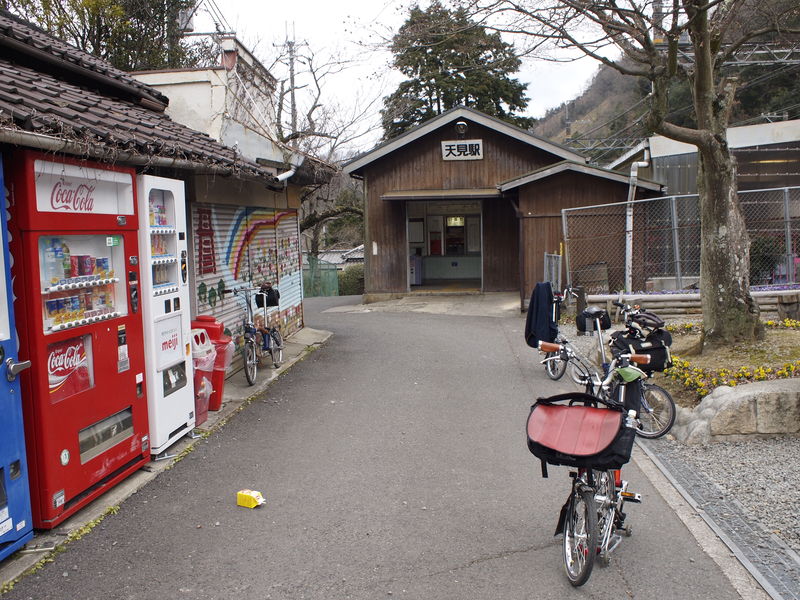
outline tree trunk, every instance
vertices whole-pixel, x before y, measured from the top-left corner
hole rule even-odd
[[[704,330],[702,347],[718,346],[760,338],[763,333],[759,317],[759,307],[750,294],[749,285],[749,239],[738,201],[735,163],[725,142],[714,141],[709,149],[699,151],[698,189],[700,200],[701,238],[701,256],[700,285]]]

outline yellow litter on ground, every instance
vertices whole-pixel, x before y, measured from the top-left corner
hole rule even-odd
[[[265,500],[261,493],[257,491],[245,489],[237,492],[237,505],[249,508],[254,508],[265,503]]]

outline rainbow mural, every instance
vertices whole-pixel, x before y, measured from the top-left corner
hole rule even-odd
[[[226,251],[224,259],[235,280],[240,280],[240,271],[248,261],[248,249],[260,231],[265,229],[274,231],[282,219],[296,216],[296,211],[285,211],[275,212],[265,209],[244,207],[238,211],[234,218],[227,242],[225,245]],[[249,255],[251,260],[257,256],[265,263],[275,263],[277,258],[270,255],[276,250],[265,247],[263,248],[250,249]],[[260,258],[258,253],[265,255]],[[269,267],[269,271],[276,271]]]

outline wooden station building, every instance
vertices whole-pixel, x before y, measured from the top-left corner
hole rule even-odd
[[[458,106],[353,159],[344,168],[345,173],[363,180],[365,195],[365,302],[406,295],[417,291],[436,292],[468,291],[487,292],[519,291],[523,304],[536,282],[544,279],[544,253],[559,253],[562,242],[561,209],[626,201],[629,191],[629,175],[588,165],[586,158],[565,147],[537,137],[524,130],[472,109]],[[659,195],[660,184],[638,180],[635,197]]]

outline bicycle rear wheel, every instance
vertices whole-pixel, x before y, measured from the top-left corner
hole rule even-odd
[[[642,397],[641,406],[638,417],[638,426],[635,433],[643,438],[654,439],[665,435],[673,426],[676,416],[676,410],[674,401],[668,391],[655,384],[644,383],[642,387]]]
[[[566,574],[571,584],[576,587],[585,584],[592,572],[597,551],[597,511],[594,499],[594,492],[590,489],[574,489],[570,499],[564,531],[563,548],[564,562]]]
[[[270,350],[274,367],[277,368],[282,364],[283,354],[283,339],[279,331],[276,329],[271,332],[271,338]]]
[[[243,351],[243,357],[245,376],[249,385],[255,385],[257,374],[257,365],[258,359],[255,341],[251,339],[247,339],[244,344]]]
[[[548,377],[553,380],[559,380],[565,373],[567,366],[567,361],[562,360],[559,353],[551,352],[546,353],[544,363],[545,371]]]

